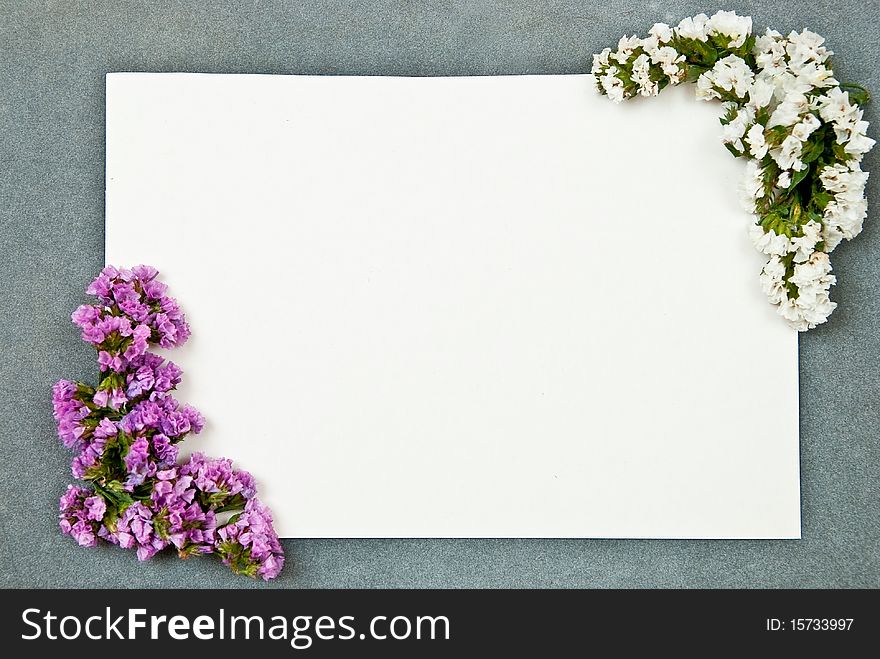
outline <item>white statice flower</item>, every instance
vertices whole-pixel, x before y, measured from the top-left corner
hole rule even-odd
[[[800,332],[824,322],[835,307],[828,294],[835,281],[828,255],[842,240],[852,238],[862,230],[867,211],[865,188],[867,176],[858,163],[876,143],[869,136],[863,110],[841,89],[828,61],[831,54],[821,36],[806,29],[786,36],[769,29],[753,44],[754,71],[741,56],[727,55],[696,80],[697,99],[722,99],[728,121],[722,128],[722,140],[736,153],[748,153],[751,157],[739,187],[744,208],[756,217],[749,231],[756,248],[769,258],[760,275],[761,287],[780,315]],[[655,95],[667,80],[675,85],[683,80],[687,69],[686,57],[672,44],[681,44],[686,52],[701,50],[690,39],[738,48],[747,42],[753,25],[750,18],[720,10],[710,18],[703,14],[684,19],[674,28],[661,22],[654,25],[645,39],[623,36],[614,52],[608,48],[593,56],[593,72],[599,88],[617,103],[634,94]],[[816,160],[818,146],[810,145],[809,152],[823,190],[822,200],[825,204],[821,220],[810,211],[809,222],[793,228],[794,237],[763,229],[757,209],[788,198],[793,181],[805,172],[804,147],[824,124],[832,127],[837,144],[832,153],[841,162],[825,166],[830,150]],[[774,161],[771,175],[762,164],[769,157]],[[666,79],[651,81],[661,70]]]
[[[745,98],[754,80],[754,73],[744,60],[734,55],[729,55],[717,62],[713,68],[714,74],[714,83],[726,91],[733,91],[735,95],[741,99]]]
[[[803,144],[797,137],[789,134],[783,141],[779,148],[771,149],[770,154],[771,156],[779,166],[781,170],[788,170],[790,169],[801,170],[804,166],[800,158],[802,152]]]
[[[870,173],[862,171],[858,164],[848,165],[841,163],[837,163],[833,165],[824,167],[820,172],[819,177],[824,189],[834,195],[837,200],[855,201],[864,197],[864,190]]]
[[[609,65],[610,62],[611,48],[605,48],[599,53],[593,55],[593,63],[591,73],[595,76],[599,75],[605,67]]]
[[[832,88],[824,95],[818,98],[816,102],[820,116],[824,121],[832,123],[838,143],[845,145],[844,150],[851,155],[857,161],[874,146],[875,140],[867,137],[868,122],[863,121],[863,111],[856,105],[851,104],[848,93],[837,88]]]
[[[799,95],[804,96],[815,89],[808,81],[797,76],[790,72],[786,71],[774,77],[773,81],[775,88],[775,97],[779,100],[783,100],[789,95]]]
[[[708,40],[707,23],[709,19],[707,15],[701,13],[693,17],[689,17],[684,19],[680,22],[675,30],[676,34],[681,38],[694,39],[704,42]]]
[[[672,47],[668,46],[662,46],[651,52],[652,62],[660,66],[663,72],[674,84],[679,82],[684,78],[685,69],[679,65],[685,61],[685,57]]]
[[[787,299],[777,307],[777,312],[788,322],[791,327],[800,332],[805,332],[825,322],[836,307],[836,303],[830,301],[827,289],[822,290],[821,304],[818,300],[818,296],[814,295],[812,299],[817,300],[813,305],[808,307],[794,299]]]
[[[672,28],[668,25],[664,23],[655,23],[649,31],[649,35],[654,38],[660,43],[664,44],[670,42],[674,35]]]
[[[742,139],[744,136],[749,125],[754,122],[754,112],[747,106],[743,106],[729,123],[722,125],[722,132],[721,137],[723,143],[732,145],[739,151],[745,151]]]
[[[624,82],[616,75],[619,70],[614,66],[610,66],[604,75],[600,79],[600,83],[605,92],[614,103],[621,103],[624,99]]]
[[[757,37],[754,51],[756,63],[766,76],[772,78],[786,72],[788,69],[786,57],[786,43],[781,34],[768,28],[764,36]]]
[[[641,44],[641,40],[636,34],[631,37],[624,36],[619,39],[617,50],[611,57],[618,61],[621,64],[625,64],[632,56],[636,48],[638,48]]]
[[[876,142],[874,139],[867,137],[865,133],[868,127],[868,122],[859,121],[850,133],[850,137],[844,148],[845,152],[852,155],[859,161],[863,155],[872,149]]]
[[[738,15],[732,11],[717,11],[706,23],[706,30],[709,35],[718,35],[730,38],[730,42],[726,45],[730,48],[737,48],[743,45],[750,34],[752,30],[752,21],[751,17]]]
[[[851,201],[864,198],[865,190],[869,177],[869,173],[862,170],[859,163],[850,161],[849,166],[850,172],[849,176],[848,187],[845,198]]]
[[[801,227],[802,235],[792,239],[792,246],[795,254],[794,261],[798,263],[804,262],[810,259],[816,247],[817,243],[822,240],[822,224],[813,220],[811,220]]]
[[[640,40],[640,48],[649,55],[654,52],[660,47],[660,42],[655,36],[651,35],[647,37]]]
[[[835,247],[842,238],[851,239],[861,232],[867,213],[867,201],[864,196],[868,173],[861,170],[857,162],[849,166],[838,163],[824,168],[820,173],[820,180],[825,190],[833,194],[835,198],[827,204],[824,210],[823,221]],[[828,251],[834,248],[828,245]]]
[[[830,286],[836,283],[836,277],[831,274],[832,270],[828,254],[824,252],[813,252],[809,260],[795,265],[793,274],[788,280],[797,287],[798,295],[796,299],[788,299],[780,305],[778,312],[800,331],[804,331],[824,322],[836,307],[836,303],[832,302],[829,297]]]
[[[850,103],[848,93],[842,90],[838,87],[834,87],[818,98],[818,106],[820,117],[826,122],[835,122],[853,112],[854,108]]]
[[[777,308],[777,312],[786,320],[791,327],[800,332],[806,331],[810,329],[809,324],[804,318],[795,301],[787,298],[781,302]]]
[[[755,120],[755,112],[753,108],[747,105],[741,105],[736,116],[734,121],[741,121],[747,126],[751,125]]]
[[[843,241],[843,232],[836,226],[826,221],[823,223],[822,238],[825,251],[830,253],[832,251]]]
[[[741,100],[745,98],[754,80],[754,74],[745,61],[735,55],[729,55],[717,62],[712,69],[702,74],[697,82],[697,98],[701,100],[707,100],[720,97],[719,89],[732,93]]]
[[[642,50],[650,56],[654,52],[660,47],[659,41],[655,36],[650,36],[641,40],[641,45]]]
[[[800,120],[801,115],[809,111],[809,101],[805,95],[800,93],[791,92],[786,94],[783,101],[776,107],[771,115],[767,125],[768,128],[779,126],[792,126]]]
[[[850,176],[850,168],[842,163],[836,163],[833,165],[824,167],[820,172],[819,177],[825,190],[832,193],[845,192],[849,190],[851,181]]]
[[[837,143],[844,144],[851,140],[854,134],[864,133],[868,124],[863,121],[863,110],[857,106],[852,106],[849,112],[835,120],[832,125],[834,129]]]
[[[808,330],[826,322],[838,304],[830,300],[830,286],[837,282],[835,275],[829,275],[827,283],[822,283],[803,289],[802,297],[799,296],[797,301]]]
[[[764,130],[764,126],[757,122],[750,128],[746,134],[745,140],[749,147],[749,152],[752,157],[760,160],[768,153],[768,145],[765,139]]]
[[[658,83],[650,79],[650,59],[647,54],[643,53],[633,60],[631,78],[639,87],[639,94],[645,96],[653,96],[659,93]]]
[[[795,124],[792,130],[792,136],[805,143],[809,138],[811,134],[821,126],[821,121],[813,113],[807,113],[799,123]]]
[[[745,126],[742,122],[732,121],[731,122],[722,126],[721,137],[722,143],[731,145],[739,151],[743,151],[744,147],[742,139],[745,133]]]
[[[770,52],[779,44],[783,42],[785,38],[778,31],[767,28],[763,34],[756,37],[753,53],[756,56]]]
[[[800,34],[795,31],[790,32],[787,38],[786,51],[789,61],[789,67],[796,71],[809,62],[820,64],[824,63],[832,53],[823,46],[825,38],[805,28]]]
[[[793,274],[788,280],[799,287],[804,287],[812,285],[828,277],[832,270],[828,254],[824,252],[814,252],[809,260],[796,266]]]
[[[758,77],[749,89],[749,105],[754,111],[768,106],[773,98],[775,89],[774,85],[765,79]]]
[[[715,90],[711,71],[707,71],[700,75],[696,82],[696,89],[695,93],[698,100],[703,100],[708,101],[716,98],[720,98],[720,94]]]
[[[840,232],[842,237],[849,240],[861,233],[867,212],[867,201],[863,199],[855,202],[840,202],[836,200],[829,202],[824,209],[823,221],[829,226]]]
[[[758,162],[754,160],[749,160],[739,186],[742,207],[749,213],[754,213],[756,209],[756,200],[763,198],[765,195],[765,190],[763,178],[763,170]]]
[[[814,62],[808,62],[796,69],[791,68],[796,78],[797,83],[807,91],[816,88],[823,88],[837,85],[838,81],[833,76],[833,71],[821,64]]]
[[[750,227],[750,236],[756,249],[764,254],[772,256],[784,256],[793,250],[790,238],[784,234],[777,234],[772,229],[765,231],[760,225],[756,224]]]
[[[785,285],[784,274],[785,276],[785,267],[779,256],[772,256],[762,270],[759,279],[762,290],[772,304],[780,304],[786,300],[788,295]],[[760,226],[755,225],[759,231],[763,232]]]

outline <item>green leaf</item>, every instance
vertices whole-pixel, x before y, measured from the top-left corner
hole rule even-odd
[[[803,181],[810,172],[810,167],[803,168],[803,170],[795,172],[792,176],[791,182],[790,189],[794,189],[797,185]]]
[[[767,231],[780,222],[781,218],[777,213],[771,212],[762,218],[760,223],[763,228]]]
[[[824,210],[828,203],[833,200],[834,196],[826,191],[818,191],[813,193],[811,199],[815,207],[820,210]]]
[[[788,135],[790,131],[789,127],[783,126],[775,126],[765,130],[765,137],[767,142],[772,146],[778,146]]]
[[[842,162],[847,162],[852,156],[845,151],[844,146],[836,142],[832,146],[833,153],[836,159]]]
[[[848,93],[851,102],[860,105],[864,105],[870,102],[871,98],[870,94],[866,88],[858,84],[849,82],[840,82],[840,88]]]
[[[765,107],[758,110],[755,115],[755,122],[763,125],[764,127],[768,123],[770,115],[769,109]]]
[[[94,388],[85,384],[76,381],[76,396],[79,398],[89,399],[93,396],[95,392]]]
[[[740,151],[733,145],[729,143],[725,143],[724,145],[731,154],[735,157],[742,157],[744,154],[744,152]]]
[[[802,152],[801,159],[804,163],[810,163],[816,160],[824,152],[825,148],[824,144],[821,140],[813,142],[811,137],[811,140],[807,142]]]
[[[698,65],[689,65],[687,68],[685,80],[691,83],[696,82],[699,77],[709,69]]]

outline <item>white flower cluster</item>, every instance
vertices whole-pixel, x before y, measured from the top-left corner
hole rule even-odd
[[[816,250],[806,262],[795,264],[793,274],[786,279],[788,269],[779,256],[773,256],[764,267],[760,276],[761,286],[770,301],[778,306],[779,313],[797,329],[803,331],[824,322],[837,305],[829,299],[828,290],[837,280],[831,273],[830,260],[827,253]],[[798,298],[792,298],[786,285],[786,280],[798,288]]]
[[[752,20],[723,10],[710,17],[703,14],[682,20],[676,28],[656,23],[647,38],[623,37],[613,53],[609,48],[594,56],[592,71],[599,91],[617,102],[637,95],[654,96],[668,84],[677,84],[687,79],[695,81],[697,99],[722,99],[725,108],[721,140],[734,155],[750,159],[740,188],[745,208],[754,216],[751,234],[756,248],[770,258],[760,274],[761,287],[784,319],[801,332],[824,322],[837,305],[829,299],[829,289],[835,282],[828,254],[843,240],[857,236],[868,211],[864,188],[869,174],[861,170],[860,161],[876,142],[866,135],[868,125],[859,106],[868,96],[851,84],[852,94],[841,87],[827,61],[830,55],[822,37],[806,29],[784,36],[772,30],[757,38],[752,35]]]
[[[713,68],[701,75],[697,80],[696,91],[697,98],[701,100],[709,100],[717,98],[728,98],[732,95],[738,102],[745,99],[754,81],[754,75],[752,70],[744,60],[736,55],[731,54],[718,61]]]
[[[861,170],[858,163],[847,165],[838,163],[821,169],[820,179],[825,190],[834,196],[824,208],[823,225],[824,231],[823,235],[826,251],[832,251],[844,238],[850,240],[861,232],[864,219],[867,213],[867,201],[864,195],[864,190],[869,174]]]
[[[657,23],[650,29],[649,37],[642,39],[635,37],[621,37],[615,53],[608,48],[593,56],[593,66],[592,71],[602,92],[608,95],[614,102],[619,102],[632,95],[655,96],[667,84],[676,84],[683,80],[685,70],[683,66],[685,58],[675,49],[668,45],[675,33],[667,24]]]

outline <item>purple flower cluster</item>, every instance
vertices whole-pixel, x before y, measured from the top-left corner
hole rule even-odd
[[[247,471],[233,471],[231,460],[225,459],[214,459],[206,458],[202,453],[196,453],[191,456],[190,460],[181,470],[182,475],[192,478],[195,485],[199,490],[219,500],[238,495],[245,499],[250,500],[256,495],[256,489],[254,479]]]
[[[158,272],[155,268],[141,265],[128,270],[107,266],[85,291],[97,297],[98,304],[80,306],[72,316],[73,322],[82,328],[82,338],[99,349],[99,362],[102,367],[122,372],[126,362],[145,353],[150,342],[167,349],[184,343],[190,334],[189,328],[175,299],[166,295],[167,286],[156,279]],[[116,309],[122,314],[113,313]]]
[[[72,461],[72,473],[77,478],[93,479],[102,476],[112,477],[119,475],[100,459],[109,448],[127,449],[124,460],[127,475],[126,486],[129,491],[155,474],[158,469],[176,463],[179,443],[189,432],[199,433],[204,425],[204,419],[196,409],[187,405],[181,406],[169,392],[180,380],[180,368],[148,352],[144,357],[155,358],[158,363],[138,366],[138,372],[160,373],[149,385],[145,377],[138,386],[138,393],[122,399],[118,405],[107,404],[104,395],[108,390],[101,385],[97,389],[64,380],[57,382],[53,390],[54,415],[58,423],[59,436],[66,447],[79,451]],[[117,376],[109,375],[104,382]]]
[[[53,388],[53,406],[59,437],[65,446],[77,452],[70,466],[75,477],[90,482],[92,489],[70,485],[60,501],[60,528],[83,546],[95,546],[100,539],[127,549],[135,549],[140,561],[172,545],[181,557],[215,553],[236,572],[268,580],[278,575],[285,561],[269,512],[257,499],[254,478],[247,472],[234,470],[229,459],[211,459],[195,452],[186,463],[178,463],[179,443],[190,433],[200,433],[205,421],[196,408],[181,404],[170,394],[182,380],[180,367],[147,350],[152,345],[168,348],[183,344],[189,336],[189,328],[176,300],[166,295],[166,286],[157,280],[157,270],[143,265],[128,270],[106,267],[86,290],[99,299],[97,304],[80,306],[71,317],[82,330],[82,338],[97,349],[101,380],[96,387],[61,379]]]
[[[160,393],[166,393],[174,389],[180,383],[182,372],[180,368],[172,362],[167,362],[157,355],[150,353],[145,353],[140,359],[132,362],[125,379],[125,395],[130,399],[145,395],[154,391]]]
[[[232,522],[218,529],[217,534],[219,539],[218,552],[224,562],[234,570],[244,572],[267,580],[276,577],[283,567],[284,560],[282,550],[273,526],[273,521],[270,511],[257,499],[249,499],[243,512]],[[244,565],[243,569],[237,566]],[[250,572],[255,569],[255,573]]]
[[[115,532],[99,530],[98,535],[125,548],[136,548],[139,559],[144,560],[172,544],[182,557],[216,553],[237,572],[269,580],[278,575],[284,564],[283,552],[272,524],[271,514],[255,496],[252,477],[248,472],[234,470],[229,459],[208,459],[197,452],[188,462],[156,472],[148,502],[138,502],[127,508],[118,523]],[[243,512],[234,515],[221,525],[217,517],[243,508]],[[234,562],[229,559],[234,555],[239,559]]]
[[[61,380],[53,386],[53,406],[59,437],[64,445],[69,448],[76,446],[86,433],[90,424],[85,419],[91,415],[92,410],[85,401],[92,399],[95,390],[85,386],[81,386],[66,380]]]
[[[99,496],[94,495],[91,491],[85,488],[69,485],[67,491],[60,499],[60,525],[63,532],[70,535],[82,546],[91,547],[96,545],[102,519],[106,511],[105,501]]]

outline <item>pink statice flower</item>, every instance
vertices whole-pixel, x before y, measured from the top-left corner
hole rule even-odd
[[[256,499],[256,482],[248,472],[235,469],[229,459],[214,459],[197,452],[185,463],[179,463],[179,444],[189,435],[201,432],[206,420],[193,406],[179,403],[172,394],[183,376],[179,366],[150,351],[150,347],[171,348],[185,343],[191,331],[179,306],[151,266],[137,266],[129,270],[107,266],[86,290],[98,302],[81,306],[70,316],[84,339],[96,349],[100,381],[95,387],[62,379],[54,386],[52,400],[59,438],[65,446],[76,451],[70,467],[74,476],[90,484],[91,488],[71,485],[60,500],[59,527],[83,546],[94,546],[101,541],[135,550],[139,560],[147,560],[160,551],[173,547],[181,557],[217,554],[234,572],[264,579],[277,577],[285,561],[268,509]]]

